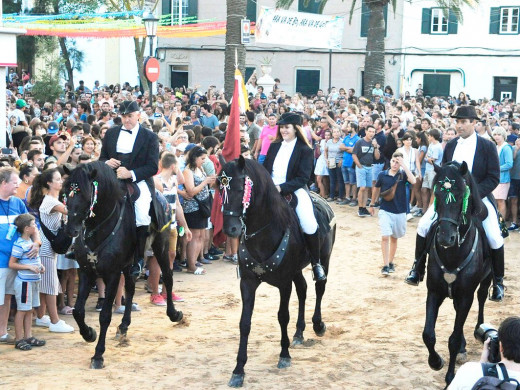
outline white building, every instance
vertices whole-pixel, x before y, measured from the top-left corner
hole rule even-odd
[[[441,9],[435,7],[435,1],[422,1],[418,4],[405,2],[403,10],[403,26],[401,58],[403,81],[403,90],[408,90],[413,94],[419,83],[423,85],[425,95],[458,95],[460,91],[464,91],[474,98],[491,97],[500,100],[507,97],[516,99],[518,92],[518,78],[520,74],[520,47],[519,24],[520,0],[481,0],[478,8],[474,9],[466,7],[463,13],[463,23],[457,22],[452,14],[446,19]]]

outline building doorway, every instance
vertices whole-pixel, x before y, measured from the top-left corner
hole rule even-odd
[[[423,92],[424,96],[442,96],[446,97],[450,95],[450,89],[451,75],[447,74],[423,74]]]
[[[170,84],[171,88],[179,88],[188,87],[189,81],[188,83],[189,78],[188,65],[171,65],[171,80]]]
[[[494,90],[493,99],[500,102],[506,99],[512,99],[516,102],[516,97],[518,77],[503,77],[497,76],[499,77],[494,77]]]
[[[296,69],[296,92],[298,92],[305,96],[309,97],[316,94],[320,86],[320,70],[300,69]]]

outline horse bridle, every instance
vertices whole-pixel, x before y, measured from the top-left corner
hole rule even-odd
[[[246,217],[247,209],[251,206],[252,189],[254,184],[250,177],[247,175],[237,177],[237,179],[243,179],[243,184],[239,189],[243,192],[242,207],[242,211],[232,210],[224,210],[224,204],[228,202],[228,195],[227,191],[230,190],[230,183],[233,178],[234,177],[228,176],[223,170],[219,178],[219,179],[222,196],[222,212],[224,216],[238,217],[239,218],[244,239],[247,240],[255,236],[267,228],[271,224],[269,223],[251,234],[247,235]]]

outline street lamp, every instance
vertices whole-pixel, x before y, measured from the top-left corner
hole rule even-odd
[[[149,57],[153,57],[153,40],[157,34],[157,30],[159,19],[154,16],[152,12],[146,11],[142,19],[145,27],[147,37],[149,38],[149,42],[150,52]],[[152,82],[150,81],[147,83],[149,84],[150,104],[152,104]]]

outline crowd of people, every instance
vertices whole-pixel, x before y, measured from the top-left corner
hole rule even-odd
[[[213,245],[213,221],[200,204],[213,199],[216,179],[223,161],[221,154],[230,117],[230,104],[214,85],[203,91],[200,87],[173,89],[159,85],[153,96],[128,83],[102,86],[98,81],[90,89],[82,83],[74,90],[66,86],[63,96],[52,102],[36,101],[10,72],[8,82],[7,148],[2,149],[0,179],[0,237],[0,342],[13,344],[22,351],[46,344],[31,335],[32,310],[36,308],[35,325],[49,328],[50,332],[70,332],[75,329],[59,317],[73,314],[77,264],[72,253],[56,255],[42,229],[42,224],[55,233],[68,213],[61,197],[66,172],[80,164],[100,160],[115,169],[119,178],[143,183],[142,190],[149,184],[165,195],[173,210],[170,243],[170,261],[174,271],[203,276],[213,261],[221,259],[237,265],[238,239],[228,238],[222,249]],[[295,92],[292,96],[282,89],[278,80],[271,92],[258,85],[253,76],[248,82],[249,110],[239,116],[241,155],[265,164],[280,192],[295,193],[302,205],[308,204],[307,186],[338,207],[354,208],[360,218],[373,216],[377,207],[382,238],[383,276],[395,272],[393,261],[399,238],[405,234],[407,221],[428,215],[434,185],[435,165],[441,165],[446,145],[469,125],[476,135],[493,143],[499,163],[499,182],[492,190],[500,212],[510,222],[509,231],[520,230],[517,199],[520,192],[520,106],[511,100],[499,102],[483,99],[475,101],[462,92],[456,97],[425,97],[420,84],[415,92],[396,96],[389,85],[383,89],[377,84],[369,97],[356,96],[355,89],[334,88],[326,92],[320,89],[311,98]],[[144,129],[156,135],[152,140],[152,175],[142,175],[124,159],[139,147],[132,129]],[[296,209],[311,254],[315,280],[327,279],[320,265],[315,218],[302,206]],[[166,297],[159,286],[160,270],[152,253],[146,253],[148,278],[146,285],[152,305],[165,305]],[[502,271],[495,269],[493,298],[503,299],[503,246],[494,249],[502,249]],[[417,285],[425,274],[417,260],[406,282]],[[14,337],[9,334],[7,327],[11,307],[17,308]],[[288,161],[298,151],[298,168],[305,167],[305,173],[287,170]],[[116,313],[124,313],[123,281],[115,301]],[[104,285],[99,279],[97,310],[103,307]],[[471,107],[469,116],[460,115],[460,107]],[[184,299],[173,292],[173,300],[180,303]],[[143,264],[134,264],[139,275]],[[139,226],[146,227],[147,222],[137,222],[139,236]]]

